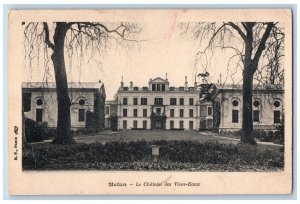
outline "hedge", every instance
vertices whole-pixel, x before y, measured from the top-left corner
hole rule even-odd
[[[145,169],[152,169],[155,167],[149,167],[149,163],[153,163],[153,159],[151,153],[151,145],[155,144],[160,146],[160,154],[158,158],[158,162],[170,165],[165,170],[172,169],[171,164],[176,164],[180,166],[187,164],[197,167],[204,165],[221,165],[230,167],[253,166],[260,168],[283,168],[284,164],[284,148],[261,146],[222,144],[215,142],[198,143],[189,141],[156,141],[152,142],[138,141],[125,143],[111,142],[104,145],[99,143],[87,144],[79,144],[64,146],[57,145],[39,146],[33,146],[23,152],[23,169],[33,169],[37,170],[50,169],[122,169],[136,169],[131,165],[135,163],[140,164],[140,168]],[[126,166],[121,168],[122,164]]]

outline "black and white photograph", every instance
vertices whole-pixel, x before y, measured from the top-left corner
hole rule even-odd
[[[292,141],[291,106],[291,19],[289,10],[267,10],[266,17],[260,12],[238,10],[236,17],[229,9],[220,11],[182,10],[145,10],[67,11],[60,11],[56,17],[50,17],[57,11],[48,11],[39,18],[35,18],[35,11],[15,11],[10,13],[10,20],[17,19],[10,36],[18,35],[17,65],[23,67],[14,67],[14,56],[10,55],[10,64],[15,72],[9,72],[10,82],[18,81],[13,87],[12,98],[16,99],[9,105],[19,104],[14,111],[19,118],[19,122],[11,122],[14,135],[11,143],[16,144],[12,154],[12,162],[18,161],[18,168],[30,179],[30,175],[80,172],[100,174],[109,172],[119,174],[118,179],[112,179],[102,185],[113,188],[142,185],[143,187],[184,186],[193,186],[193,191],[203,183],[198,180],[191,180],[192,175],[207,173],[225,173],[233,176],[237,173],[247,173],[273,175],[282,174],[290,176],[291,170],[291,147]],[[172,180],[172,173],[193,173],[187,181]],[[144,176],[142,182],[135,182],[134,175],[151,173],[151,180]],[[156,174],[166,173],[166,180],[154,180]],[[284,193],[289,191],[291,181],[286,180]],[[131,173],[131,182],[122,179],[127,173]]]

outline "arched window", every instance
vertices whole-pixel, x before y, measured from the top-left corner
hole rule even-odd
[[[85,120],[85,116],[86,112],[84,106],[86,102],[85,99],[81,98],[78,100],[79,107],[78,112],[78,121],[80,122],[84,122]]]
[[[275,99],[273,105],[273,110],[274,110],[273,112],[274,124],[281,123],[281,114],[282,104],[281,100],[277,99]]]
[[[36,101],[37,109],[36,107],[35,114],[36,118],[36,122],[41,122],[43,121],[44,105],[44,100],[41,98],[37,98]]]
[[[239,114],[240,100],[236,98],[234,98],[231,103],[232,105],[232,123],[239,123]]]
[[[261,112],[260,114],[261,106],[261,101],[258,99],[254,99],[253,102],[253,122],[260,122],[260,116]]]

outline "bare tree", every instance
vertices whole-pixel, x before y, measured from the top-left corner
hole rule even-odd
[[[93,56],[93,52],[101,52],[102,48],[106,47],[108,40],[112,39],[119,43],[124,40],[129,41],[134,41],[134,34],[140,31],[137,25],[129,23],[110,23],[88,22],[56,22],[52,24],[53,28],[49,28],[48,22],[38,23],[31,22],[26,25],[24,30],[25,40],[25,53],[31,62],[32,58],[37,57],[32,54],[35,46],[44,46],[44,50],[45,54],[44,61],[48,61],[48,50],[52,50],[51,59],[53,63],[55,77],[58,109],[57,130],[57,134],[53,141],[56,144],[70,144],[75,143],[71,135],[71,124],[70,109],[71,103],[68,91],[68,82],[65,61],[65,52],[76,52],[81,48],[81,54],[83,53],[82,49],[90,49]],[[51,31],[53,31],[53,36],[51,35]]]
[[[184,34],[192,33],[192,36],[201,43],[207,43],[207,45],[196,54],[196,59],[200,60],[204,57],[207,61],[207,51],[213,53],[216,48],[227,49],[231,49],[234,54],[229,59],[230,62],[233,58],[236,58],[236,66],[242,66],[243,96],[243,113],[242,130],[241,143],[256,144],[252,134],[253,130],[252,111],[252,93],[254,76],[256,76],[257,80],[266,83],[268,82],[272,84],[283,79],[283,70],[281,66],[281,59],[284,55],[283,51],[284,37],[283,29],[279,23],[269,22],[224,22],[220,24],[216,23],[181,23],[180,26]],[[229,63],[228,61],[227,69],[229,69]]]

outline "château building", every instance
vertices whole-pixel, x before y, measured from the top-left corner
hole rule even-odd
[[[188,86],[187,78],[185,76],[185,81],[181,87],[177,87],[171,86],[167,78],[165,79],[158,77],[154,79],[150,79],[147,86],[139,87],[135,86],[131,81],[129,86],[124,86],[123,80],[117,92],[115,104],[117,104],[118,128],[119,130],[132,129],[155,129],[170,130],[179,129],[200,130],[200,122],[201,120],[203,125],[205,123],[206,128],[213,128],[213,120],[212,101],[206,101],[205,104],[200,102],[200,90],[195,81],[194,86]],[[111,102],[106,104],[107,109],[112,106]]]
[[[72,130],[77,130],[85,128],[90,128],[99,131],[104,129],[104,120],[105,112],[104,114],[105,100],[106,96],[105,91],[104,84],[100,82],[95,83],[91,82],[71,82],[68,83],[69,91],[69,96],[71,103],[70,114],[71,112],[71,126]],[[38,124],[48,128],[57,128],[57,117],[58,113],[57,108],[57,103],[56,84],[53,82],[24,82],[22,85],[22,98],[23,110],[25,118],[28,118],[37,122]]]

